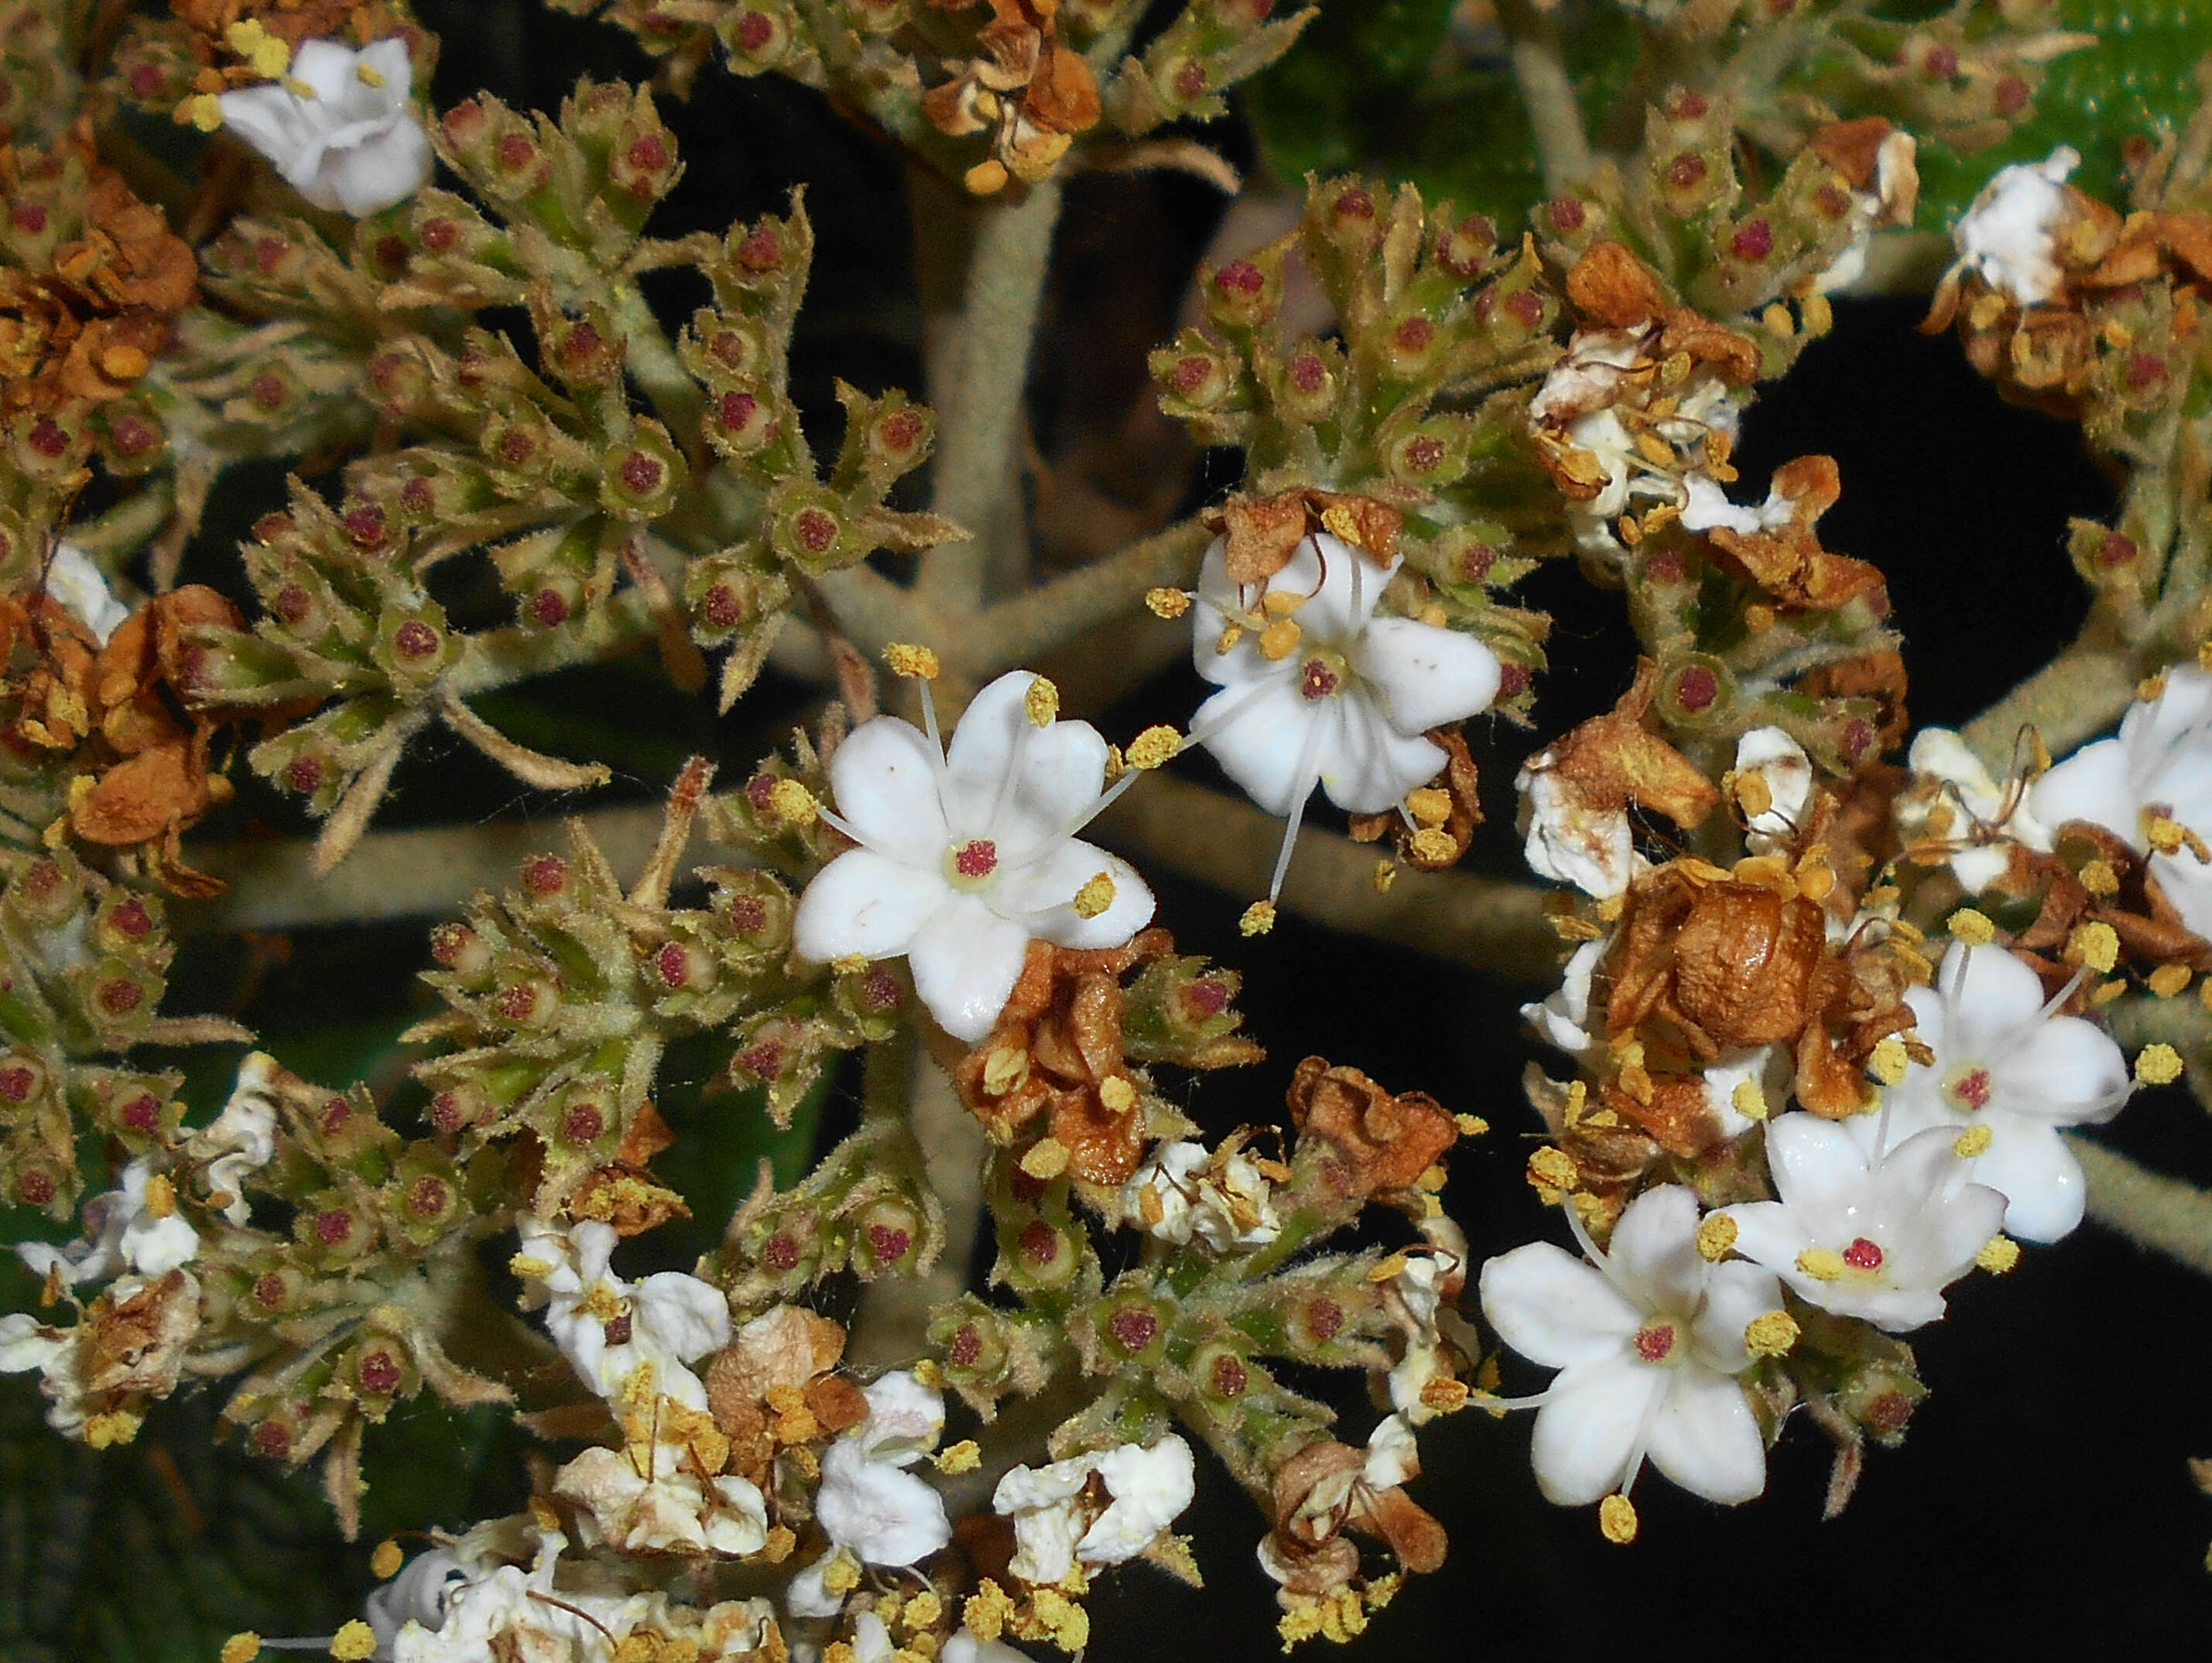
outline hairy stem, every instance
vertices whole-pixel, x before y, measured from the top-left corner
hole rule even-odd
[[[1091,629],[1133,610],[1150,589],[1191,582],[1210,534],[1194,519],[1182,523],[1030,592],[994,606],[985,612],[966,643],[955,643],[963,662],[979,679],[998,671],[1036,660]]]
[[[643,391],[695,468],[702,463],[699,445],[705,408],[705,394],[682,366],[669,339],[634,279],[613,284],[611,297],[617,320],[625,337],[628,372]]]
[[[1532,129],[1547,191],[1560,194],[1589,175],[1594,162],[1574,88],[1566,69],[1559,32],[1553,17],[1534,0],[1498,0],[1498,15],[1509,39],[1513,71]]]
[[[2142,1247],[2162,1253],[2190,1269],[2212,1277],[2212,1196],[2182,1180],[2153,1172],[2126,1156],[2083,1138],[2069,1136],[2067,1141],[2081,1162],[2087,1178],[2089,1217]]]
[[[2094,616],[2081,635],[2051,661],[1967,724],[1962,732],[1966,742],[1996,778],[2002,779],[2013,764],[2014,745],[2021,728],[2033,725],[2054,755],[2061,756],[2112,725],[2132,701],[2142,666],[2136,651],[2119,640],[2102,620]]]

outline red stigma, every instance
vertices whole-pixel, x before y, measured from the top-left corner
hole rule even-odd
[[[1875,1271],[1882,1268],[1886,1257],[1884,1251],[1875,1241],[1863,1236],[1854,1239],[1841,1254],[1844,1263],[1853,1268],[1863,1271]]]
[[[999,858],[995,845],[988,840],[976,839],[968,842],[957,850],[954,856],[955,869],[961,877],[970,879],[978,879],[989,876],[996,868]]]

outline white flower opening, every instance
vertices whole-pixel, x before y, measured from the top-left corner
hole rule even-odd
[[[1002,1477],[992,1498],[995,1512],[1012,1519],[1017,1546],[1008,1567],[1012,1575],[1040,1587],[1058,1584],[1079,1563],[1093,1567],[1116,1565],[1139,1556],[1170,1527],[1194,1496],[1194,1462],[1191,1448],[1181,1437],[1170,1433],[1149,1446],[1130,1443],[1037,1467],[1017,1466]],[[1107,1499],[1102,1507],[1091,1480],[1095,1473]]]
[[[127,1273],[152,1279],[192,1261],[201,1247],[198,1235],[177,1210],[173,1188],[167,1177],[155,1172],[151,1156],[130,1162],[121,1174],[120,1187],[92,1199],[82,1210],[88,1236],[60,1248],[46,1242],[29,1241],[16,1244],[16,1254],[35,1276],[57,1277],[65,1287]]]
[[[828,768],[836,810],[823,817],[860,846],[834,859],[805,888],[793,921],[793,944],[800,956],[820,962],[907,957],[919,997],[946,1032],[970,1044],[989,1033],[1013,988],[1032,938],[1079,950],[1121,946],[1152,920],[1155,899],[1142,878],[1127,862],[1074,835],[1136,776],[1132,771],[1110,792],[1102,791],[1109,747],[1088,722],[1033,719],[1028,702],[1040,677],[1021,670],[1000,677],[978,693],[943,749],[927,683],[921,683],[927,734],[898,718],[879,717],[860,726],[836,749]],[[1103,873],[1111,891],[1101,910],[1077,901]]]
[[[1483,1312],[1507,1344],[1533,1362],[1560,1370],[1547,1391],[1503,1406],[1539,1408],[1531,1455],[1540,1491],[1557,1505],[1579,1506],[1630,1490],[1646,1457],[1671,1481],[1708,1500],[1735,1505],[1761,1494],[1765,1478],[1764,1441],[1737,1377],[1753,1364],[1745,1329],[1781,1305],[1779,1284],[1771,1272],[1738,1259],[1709,1264],[1698,1250],[1698,1200],[1686,1187],[1668,1185],[1644,1192],[1621,1214],[1606,1253],[1596,1251],[1572,1207],[1565,1210],[1589,1263],[1547,1242],[1530,1242],[1484,1265],[1479,1282]]]
[[[726,1299],[717,1287],[679,1272],[659,1272],[633,1284],[612,1274],[609,1261],[619,1238],[611,1226],[593,1221],[575,1224],[565,1233],[533,1218],[521,1225],[522,1249],[514,1265],[526,1281],[526,1308],[543,1304],[547,1328],[585,1383],[610,1400],[657,1393],[702,1411],[708,1405],[704,1385],[687,1365],[728,1344],[732,1328]],[[652,1370],[652,1393],[640,1393],[634,1377],[641,1368]]]
[[[430,178],[433,162],[429,140],[410,103],[413,68],[404,40],[390,36],[356,51],[335,39],[309,39],[300,44],[283,79],[222,94],[217,100],[225,126],[269,161],[283,178],[316,207],[361,218],[412,197]]]
[[[1490,648],[1465,633],[1405,617],[1374,617],[1375,608],[1400,561],[1382,567],[1324,531],[1306,537],[1290,561],[1256,593],[1230,579],[1225,538],[1218,538],[1204,556],[1194,608],[1194,661],[1200,674],[1221,689],[1194,713],[1188,742],[1203,746],[1261,808],[1289,822],[1267,893],[1271,901],[1279,896],[1305,806],[1317,784],[1335,806],[1359,816],[1396,809],[1413,824],[1406,796],[1443,769],[1447,755],[1425,732],[1488,709],[1499,689],[1503,666]]]
[[[2081,162],[2078,151],[2062,145],[2041,163],[2012,165],[1998,172],[1978,195],[1953,231],[1959,258],[1954,269],[1973,268],[1989,285],[2024,307],[2055,299],[2063,277],[2054,256],[2057,228],[2068,203],[2063,183]]]
[[[952,1534],[942,1498],[930,1484],[908,1470],[934,1447],[944,1423],[943,1396],[902,1370],[887,1374],[864,1389],[869,1414],[829,1448],[821,1457],[821,1483],[814,1501],[816,1520],[830,1541],[831,1550],[794,1576],[786,1596],[789,1610],[802,1617],[831,1617],[842,1608],[843,1595],[830,1591],[825,1574],[841,1554],[867,1566],[912,1566],[945,1546]]]

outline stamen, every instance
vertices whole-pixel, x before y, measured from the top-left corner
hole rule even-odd
[[[1297,766],[1297,782],[1285,832],[1267,896],[1270,903],[1279,900],[1307,804],[1318,781],[1319,751],[1325,719],[1317,716],[1309,723]]]

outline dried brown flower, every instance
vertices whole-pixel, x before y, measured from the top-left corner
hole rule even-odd
[[[1086,59],[1056,39],[1057,0],[988,0],[994,17],[978,31],[976,54],[953,80],[931,88],[922,96],[922,113],[934,128],[951,137],[993,130],[993,158],[969,170],[964,183],[979,196],[996,193],[1012,178],[1030,183],[1047,177],[1070,147],[1073,136],[1096,125],[1103,112],[1097,82]],[[978,0],[932,0],[939,9],[967,9]]]
[[[1483,817],[1479,798],[1479,776],[1461,724],[1430,730],[1425,737],[1448,753],[1445,767],[1428,786],[1408,795],[1419,825],[1410,828],[1395,810],[1376,815],[1352,816],[1348,831],[1355,842],[1373,842],[1389,832],[1400,859],[1419,871],[1441,871],[1453,865],[1465,854]],[[1432,821],[1425,808],[1441,807],[1443,817]]]
[[[1882,588],[1881,570],[1867,562],[1823,549],[1813,526],[1840,495],[1839,471],[1832,458],[1815,455],[1798,458],[1775,470],[1771,489],[1790,505],[1790,522],[1774,531],[1741,532],[1720,526],[1705,534],[1727,559],[1723,561],[1788,609],[1832,610]]]
[[[1263,585],[1288,563],[1305,537],[1324,531],[1364,555],[1378,567],[1387,567],[1395,556],[1404,518],[1397,510],[1371,498],[1305,488],[1265,498],[1236,498],[1202,514],[1203,524],[1225,538],[1224,559],[1227,574],[1239,586]]]
[[[1330,1187],[1343,1197],[1359,1199],[1401,1198],[1414,1190],[1419,1179],[1454,1144],[1459,1133],[1452,1116],[1426,1093],[1393,1094],[1356,1067],[1332,1066],[1321,1057],[1308,1057],[1298,1065],[1285,1098],[1304,1147],[1318,1145],[1323,1151],[1322,1170]]]

